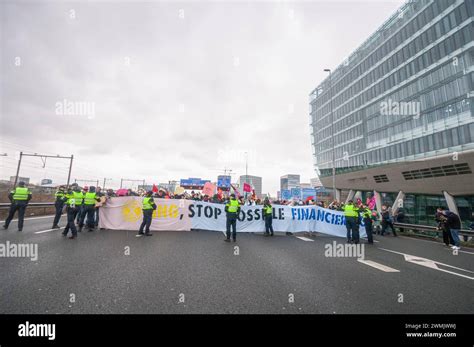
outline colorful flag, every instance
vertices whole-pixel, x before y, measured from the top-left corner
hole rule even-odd
[[[240,197],[241,195],[237,188],[235,187],[231,184],[230,184],[235,193],[238,199]]]
[[[368,206],[370,210],[374,210],[376,206],[376,202],[375,197],[370,197],[372,198],[367,198],[366,203]]]
[[[246,183],[244,183],[243,186],[243,191],[246,192],[251,192],[251,188],[250,184]]]

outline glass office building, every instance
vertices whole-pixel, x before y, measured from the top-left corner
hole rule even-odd
[[[333,160],[336,168],[336,188],[341,189],[357,189],[362,191],[407,192],[407,201],[416,200],[420,194],[437,197],[443,191],[448,191],[459,200],[460,193],[468,197],[463,200],[472,213],[471,197],[474,188],[464,189],[469,180],[474,187],[473,165],[474,135],[474,0],[420,0],[407,2],[337,68],[310,94],[311,136],[316,171],[326,187],[331,187]],[[449,176],[455,176],[458,186]]]
[[[293,174],[289,174],[280,177],[280,191],[287,190],[291,190],[292,188],[296,188],[300,187],[300,175]]]

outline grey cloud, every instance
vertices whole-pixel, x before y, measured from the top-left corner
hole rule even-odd
[[[402,1],[386,2],[334,3],[329,1],[292,3],[249,2],[157,3],[63,2],[1,4],[3,34],[1,43],[2,53],[0,80],[2,86],[1,133],[9,141],[42,151],[76,155],[74,174],[101,177],[143,176],[164,181],[198,175],[213,179],[225,165],[231,165],[237,175],[243,174],[245,165],[238,157],[223,163],[218,152],[223,149],[254,151],[258,158],[249,171],[264,176],[264,191],[276,192],[281,174],[300,171],[305,181],[314,176],[308,127],[308,94],[325,76],[321,69],[335,66],[393,12]],[[94,102],[95,117],[57,115],[54,104],[63,100]],[[347,29],[346,23],[354,19],[365,24]],[[16,67],[13,60],[17,56],[22,57],[22,67]],[[76,19],[69,18],[70,9],[75,9]],[[184,9],[184,19],[179,18],[179,9]],[[293,113],[288,112],[288,104],[293,104]]]

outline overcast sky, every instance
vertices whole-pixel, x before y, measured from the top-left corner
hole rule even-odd
[[[117,186],[122,178],[145,179],[152,184],[174,179],[197,177],[214,180],[225,168],[233,170],[233,182],[245,173],[245,152],[248,152],[248,174],[263,176],[263,192],[274,194],[279,188],[279,177],[288,173],[301,174],[303,183],[315,176],[309,134],[309,93],[326,77],[323,68],[334,68],[384,22],[404,2],[400,1],[341,2],[337,1],[287,2],[86,2],[5,2],[1,2],[1,129],[0,152],[9,155],[0,159],[1,179],[15,174],[18,150],[48,154],[75,155],[72,179],[93,179],[114,178],[107,184]],[[66,182],[68,162],[60,160],[48,160],[44,170],[40,158],[26,158],[20,174],[36,182],[43,178],[51,178],[58,183]]]

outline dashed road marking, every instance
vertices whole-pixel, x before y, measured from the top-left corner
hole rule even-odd
[[[312,242],[315,241],[309,238],[298,236],[295,237],[304,241],[310,241]]]
[[[379,243],[380,241],[373,239],[374,244],[375,243]],[[365,237],[361,238],[361,239],[365,240],[369,240]]]
[[[395,269],[379,263],[372,261],[359,258],[356,260],[359,262],[375,268],[382,271],[387,272],[400,272],[399,270]]]
[[[36,234],[40,234],[48,232],[55,230],[60,230],[58,229],[49,229],[47,230],[46,230],[34,232]]]

